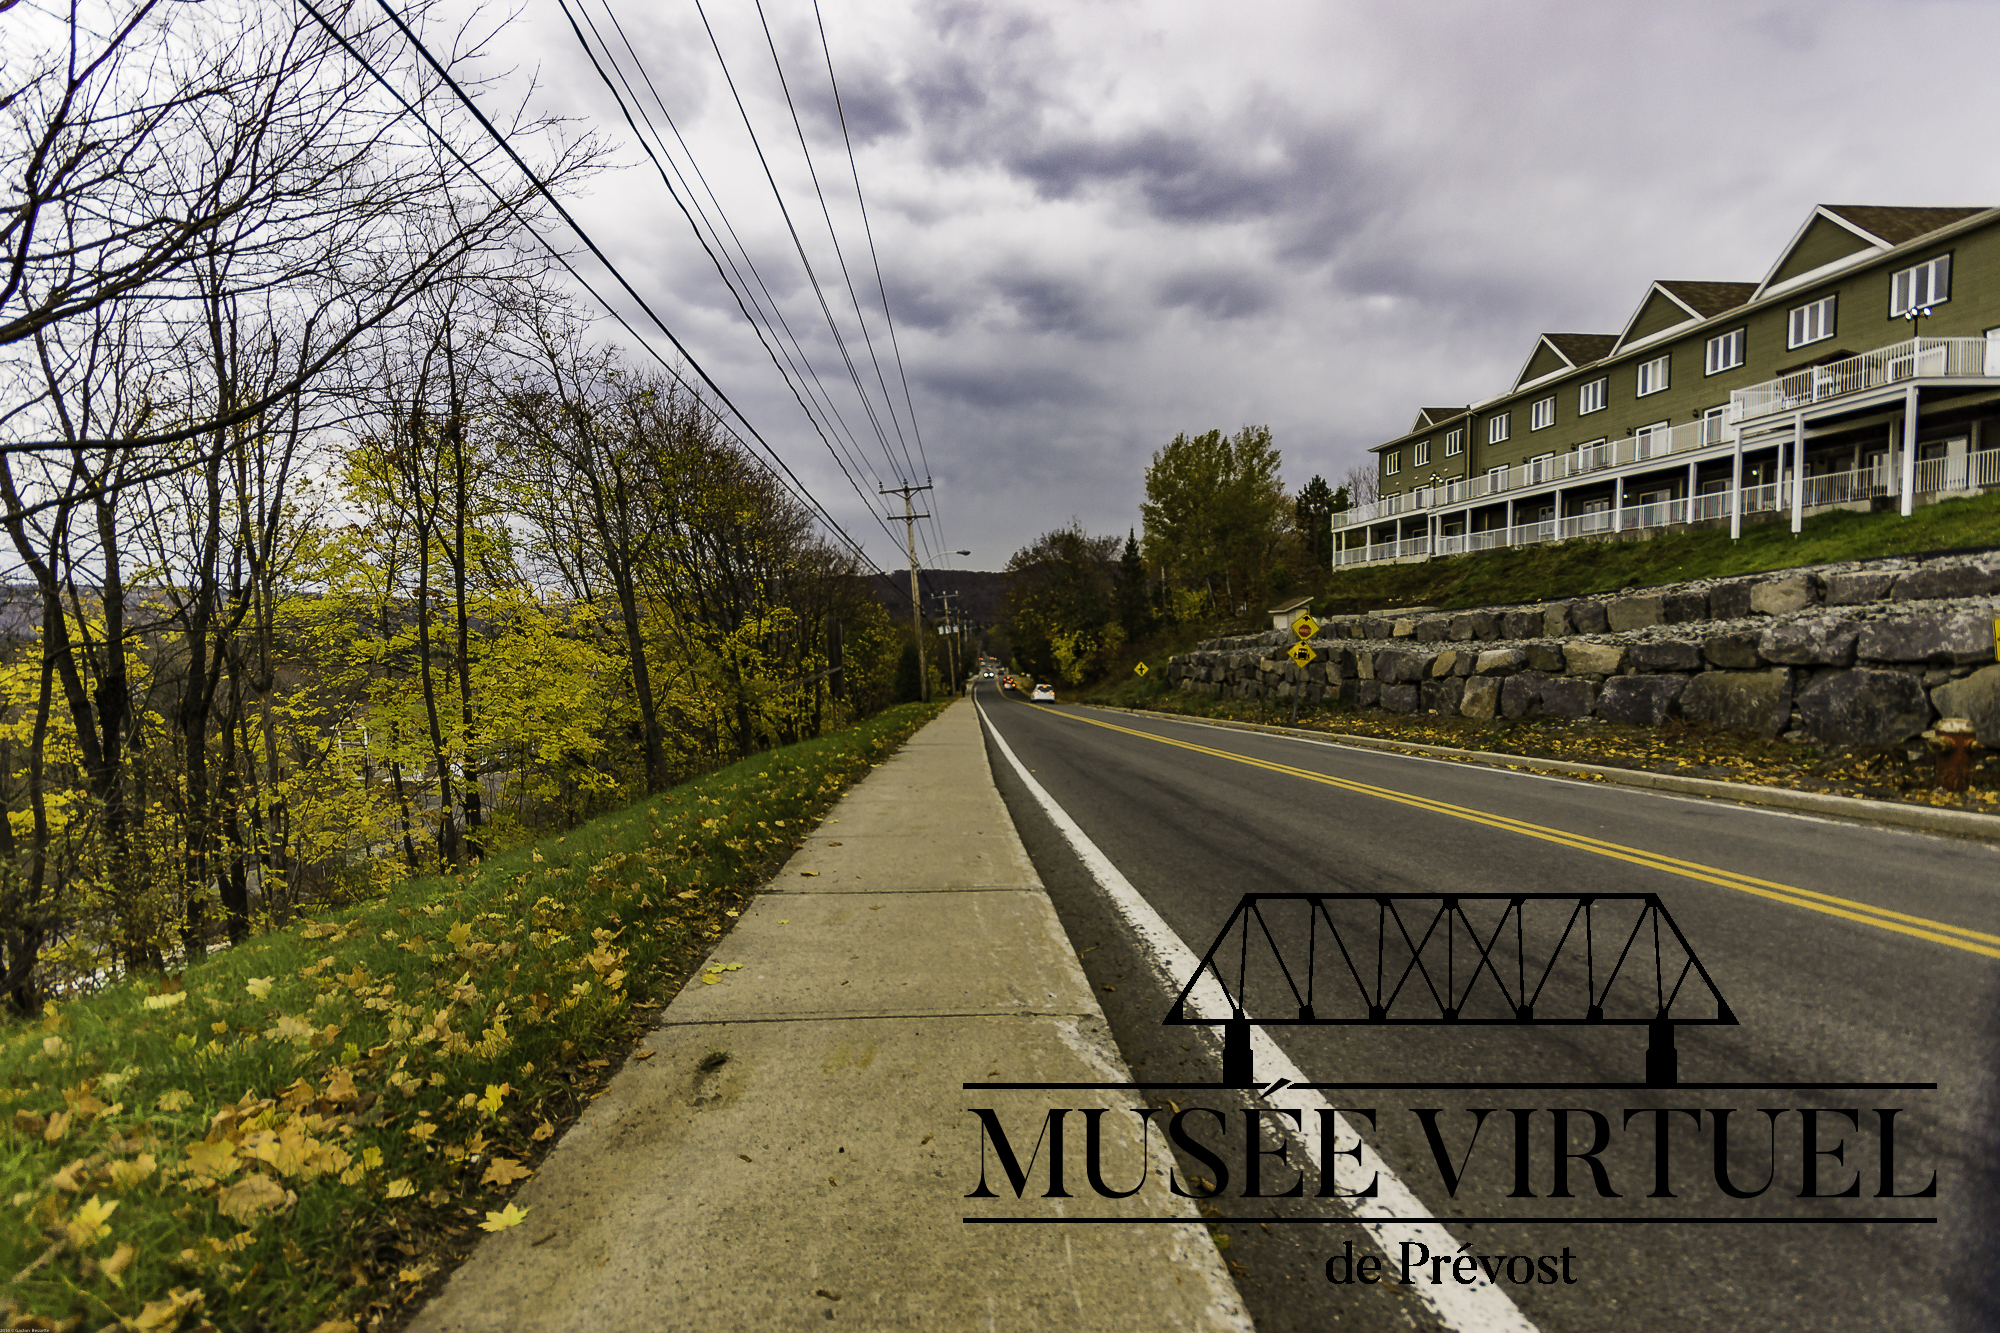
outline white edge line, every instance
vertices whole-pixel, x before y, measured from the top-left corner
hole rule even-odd
[[[1382,1220],[1432,1217],[1431,1212],[1318,1092],[1292,1085],[1263,1100],[1274,1107],[1298,1111],[1302,1122],[1313,1123],[1324,1115],[1338,1145],[1352,1139],[1354,1147],[1335,1150],[1335,1187],[1351,1194],[1376,1183],[1374,1198],[1341,1198],[1379,1248],[1395,1262],[1405,1241],[1423,1244],[1432,1256],[1457,1254],[1459,1244],[1439,1221]],[[1200,960],[1048,792],[1032,777],[975,698],[975,708],[1005,760],[1062,834],[1134,934],[1168,992],[1177,993],[1184,978],[1196,975]],[[1411,1289],[1453,1333],[1539,1333],[1505,1292],[1480,1272],[1472,1285],[1419,1282]],[[1260,1081],[1282,1079],[1294,1085],[1313,1081],[1258,1027],[1251,1027],[1251,1044]],[[1204,973],[1187,1000],[1199,1016],[1227,1019],[1233,1010],[1220,984]],[[1303,1134],[1298,1142],[1317,1170],[1324,1174],[1319,1135]]]

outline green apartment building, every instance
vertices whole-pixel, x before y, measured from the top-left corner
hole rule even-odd
[[[1336,565],[1417,559],[1596,534],[1644,535],[1684,525],[1780,521],[1836,506],[1900,508],[2000,484],[2000,209],[1823,205],[1813,210],[1761,282],[1657,281],[1617,334],[1541,334],[1508,391],[1467,407],[1423,407],[1410,431],[1376,447],[1381,500],[1333,517]]]

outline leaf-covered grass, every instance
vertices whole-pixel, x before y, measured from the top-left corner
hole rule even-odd
[[[726,930],[742,904],[840,794],[939,710],[911,704],[838,734],[755,757],[526,849],[494,856],[463,878],[410,880],[382,899],[224,951],[172,978],[133,979],[0,1031],[0,1181],[11,1219],[0,1231],[0,1264],[10,1280],[0,1301],[0,1328],[347,1330],[406,1307],[477,1233],[533,1221],[505,1199],[608,1075],[615,1059]]]
[[[1336,614],[1407,605],[1455,608],[1542,600],[1840,561],[2000,545],[2000,492],[1951,499],[1917,509],[1908,519],[1896,513],[1825,512],[1806,519],[1801,534],[1792,535],[1788,519],[1744,525],[1742,539],[1732,542],[1726,527],[1676,532],[1643,541],[1617,542],[1575,540],[1493,551],[1410,564],[1346,569],[1323,576],[1315,611]]]

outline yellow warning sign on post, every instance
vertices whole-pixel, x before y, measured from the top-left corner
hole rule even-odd
[[[1291,628],[1299,640],[1303,642],[1316,636],[1320,625],[1308,614],[1303,614],[1292,622]]]
[[[1995,645],[1996,659],[2000,659],[2000,618],[1993,621]]]
[[[1299,642],[1289,649],[1287,654],[1298,667],[1304,669],[1319,655],[1304,642]]]
[[[1148,666],[1142,661],[1135,666],[1135,674],[1142,677],[1148,673]]]

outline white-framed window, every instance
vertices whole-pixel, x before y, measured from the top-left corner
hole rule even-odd
[[[1531,430],[1541,430],[1553,425],[1555,421],[1555,395],[1550,395],[1533,403],[1531,407]]]
[[[1392,451],[1384,454],[1384,474],[1391,476],[1397,475],[1401,468],[1401,456],[1399,451]]]
[[[1837,295],[1830,295],[1815,301],[1792,309],[1788,316],[1787,348],[1791,349],[1833,337],[1836,329],[1836,309]]]
[[[1428,465],[1430,457],[1430,441],[1426,440],[1413,444],[1413,466],[1420,467]]]
[[[1508,465],[1498,465],[1487,470],[1488,493],[1502,491],[1508,488]]]
[[[1445,438],[1444,453],[1446,457],[1454,457],[1459,455],[1463,452],[1464,444],[1464,431],[1462,427],[1449,432]]]
[[[1488,418],[1488,444],[1496,444],[1509,440],[1511,433],[1511,413],[1500,413]]]
[[[1579,389],[1578,414],[1582,415],[1604,409],[1607,404],[1608,376],[1581,385]]]
[[[1633,433],[1636,444],[1635,456],[1640,460],[1665,454],[1670,446],[1671,421],[1662,420],[1636,428]]]
[[[1549,452],[1529,458],[1525,466],[1525,483],[1532,485],[1548,481],[1553,478],[1555,453]]]
[[[1941,304],[1949,300],[1951,255],[1947,254],[1892,274],[1890,312],[1891,317],[1899,317],[1916,308]]]
[[[1721,443],[1724,439],[1725,424],[1728,410],[1727,405],[1706,408],[1701,415],[1702,427],[1701,438],[1703,445],[1711,445]]]
[[[1608,438],[1601,437],[1595,440],[1579,444],[1575,448],[1573,470],[1579,472],[1587,471],[1609,465],[1611,459]]]
[[[1663,355],[1638,365],[1636,377],[1636,395],[1642,397],[1665,390],[1669,383],[1670,355]]]
[[[1747,331],[1742,327],[1707,340],[1704,374],[1712,375],[1744,365]]]

